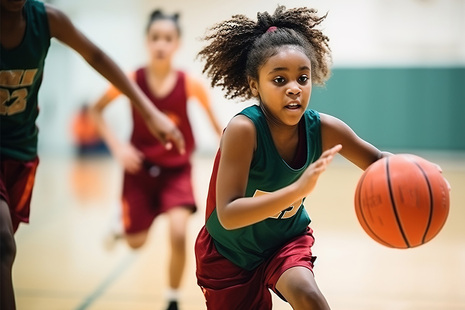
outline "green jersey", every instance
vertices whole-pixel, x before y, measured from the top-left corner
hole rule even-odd
[[[6,49],[2,46],[0,50],[0,145],[0,156],[23,160],[33,160],[37,155],[37,143],[38,129],[35,123],[38,113],[38,92],[41,84],[45,59],[50,45],[50,34],[46,10],[43,3],[35,0],[27,0],[23,9],[27,23],[25,33],[22,41],[16,48]]]
[[[216,176],[220,157],[217,153],[213,170],[207,201],[206,228],[213,239],[218,252],[235,264],[247,270],[252,270],[275,253],[275,251],[293,238],[304,233],[310,221],[308,214],[303,206],[303,199],[295,202],[290,206],[283,206],[282,211],[274,216],[257,223],[239,229],[227,230],[219,223],[216,208]],[[318,112],[309,109],[305,112],[300,122],[299,145],[298,149],[303,157],[302,164],[298,167],[292,167],[281,158],[275,146],[265,117],[260,107],[255,105],[243,110],[240,114],[244,115],[251,119],[256,128],[257,136],[257,147],[252,158],[245,197],[251,197],[268,194],[289,185],[297,180],[311,163],[318,159],[322,152],[321,141],[320,120]]]

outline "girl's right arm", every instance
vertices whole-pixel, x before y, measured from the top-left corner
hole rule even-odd
[[[91,106],[91,114],[101,136],[110,150],[112,154],[122,165],[127,172],[134,173],[138,171],[141,167],[143,159],[143,154],[131,145],[123,142],[119,140],[104,120],[103,111],[108,104],[109,104],[121,94],[113,85]]]
[[[304,174],[294,183],[269,194],[255,197],[245,197],[250,165],[256,145],[256,133],[254,124],[245,116],[235,116],[228,125],[223,135],[221,143],[221,154],[216,185],[217,211],[219,222],[227,229],[235,229],[253,224],[275,215],[302,198],[308,195],[313,189],[319,176],[325,169],[337,152],[341,149],[340,145],[324,152],[318,160],[308,167]]]

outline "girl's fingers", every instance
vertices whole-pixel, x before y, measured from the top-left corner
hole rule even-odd
[[[337,145],[325,151],[321,154],[320,158],[328,157],[329,156],[333,156],[339,152],[342,148],[342,145],[340,144]]]
[[[342,148],[342,145],[340,144],[338,144],[336,145],[330,149],[329,150],[332,155],[334,155],[338,153]]]
[[[321,160],[327,164],[332,161],[332,160],[337,153],[342,149],[342,145],[339,144],[329,149],[322,153],[322,154],[320,157]]]

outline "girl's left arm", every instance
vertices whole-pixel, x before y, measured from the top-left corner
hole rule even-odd
[[[202,82],[189,75],[186,74],[186,91],[188,97],[194,97],[198,100],[200,104],[205,110],[208,117],[218,136],[221,136],[223,128],[219,123],[214,114],[211,107],[211,101],[208,93],[205,87]]]
[[[321,126],[322,144],[323,150],[328,149],[334,145],[340,144],[343,146],[340,152],[340,154],[359,167],[364,170],[374,162],[383,157],[393,155],[390,153],[381,151],[373,145],[362,139],[344,122],[337,118],[326,114],[320,113]]]

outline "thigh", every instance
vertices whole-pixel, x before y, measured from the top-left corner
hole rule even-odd
[[[316,259],[312,254],[311,248],[314,242],[312,231],[308,226],[306,233],[291,240],[276,252],[266,263],[265,276],[267,287],[274,291],[278,296],[284,300],[286,300],[277,288],[278,281],[285,272],[290,269],[296,267],[302,267],[306,269],[311,273],[313,272],[313,264]]]
[[[3,238],[7,237],[13,239],[14,231],[11,219],[10,210],[8,205],[6,201],[1,197],[0,198],[0,238],[1,243],[6,242],[8,242]]]
[[[177,207],[169,210],[166,214],[168,218],[170,228],[170,234],[172,238],[177,239],[181,238],[184,239],[186,234],[188,221],[192,213],[190,210],[183,207]]]
[[[197,238],[195,248],[197,269],[196,274],[199,285],[203,291],[208,309],[240,310],[245,309],[264,310],[268,310],[272,308],[272,302],[270,293],[265,285],[263,277],[263,271],[260,267],[252,271],[245,270],[233,264],[217,252],[212,239],[204,227]]]

